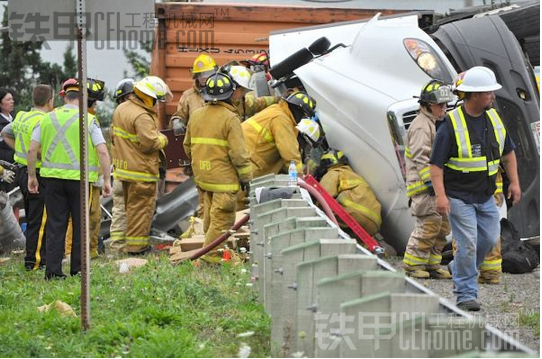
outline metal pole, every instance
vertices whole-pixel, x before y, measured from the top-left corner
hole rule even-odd
[[[89,265],[90,261],[89,250],[89,195],[87,143],[88,142],[87,107],[87,100],[86,45],[85,33],[86,29],[85,6],[85,0],[77,0],[76,4],[77,24],[78,57],[79,95],[80,165],[80,202],[81,224],[81,324],[84,332],[90,327],[90,276]]]

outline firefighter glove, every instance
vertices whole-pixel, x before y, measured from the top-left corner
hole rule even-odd
[[[240,184],[241,188],[243,191],[248,197],[248,193],[250,192],[250,183],[248,182],[241,181]]]
[[[12,183],[14,181],[15,177],[15,173],[12,171],[5,169],[4,170],[0,178],[3,179],[1,180],[8,183]]]

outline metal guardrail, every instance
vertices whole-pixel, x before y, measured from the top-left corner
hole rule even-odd
[[[281,348],[272,354],[280,356],[335,357],[395,357],[414,356],[421,357],[474,356],[484,352],[515,352],[514,356],[532,356],[536,353],[499,330],[483,323],[478,317],[470,315],[414,280],[397,271],[387,262],[375,256],[359,245],[325,216],[299,188],[295,188],[292,198],[272,200],[264,203],[257,203],[254,190],[259,187],[288,187],[288,176],[268,175],[254,180],[251,185],[250,208],[251,273],[261,301],[271,318],[271,348]]]

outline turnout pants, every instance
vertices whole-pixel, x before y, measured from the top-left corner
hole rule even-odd
[[[100,200],[101,194],[101,188],[90,185],[90,202],[89,225],[90,247],[90,258],[94,258],[98,257],[98,247],[100,230],[101,218],[101,204]]]
[[[226,231],[232,227],[235,221],[235,213],[237,198],[237,193],[227,193],[206,191],[202,190],[204,201],[204,226],[205,236],[204,247],[211,243]],[[215,248],[214,250],[208,253],[206,257],[217,257],[218,254]]]
[[[412,213],[416,218],[415,228],[410,237],[408,242],[403,261],[403,267],[407,270],[434,270],[439,269],[442,257],[442,250],[447,242],[446,237],[450,232],[450,225],[448,219],[439,215],[434,208],[434,197],[425,194],[421,194],[412,197],[412,202],[411,207]]]
[[[113,196],[113,200],[112,217],[110,229],[110,237],[112,241],[123,240],[126,235],[126,216],[123,186],[121,180],[114,180],[112,188]]]
[[[147,249],[150,244],[149,239],[149,235],[156,202],[156,198],[157,182],[132,182],[122,181],[125,204],[126,216],[126,228],[125,245],[122,247],[123,251],[131,253],[138,253]]]
[[[46,264],[46,231],[45,226],[47,218],[47,213],[45,209],[45,197],[46,187],[45,182],[40,176],[38,171],[37,176],[39,184],[39,194],[33,194],[28,191],[28,176],[27,167],[20,168],[18,179],[18,184],[23,195],[25,212],[27,224],[26,235],[26,251],[24,267],[28,270],[36,270]]]
[[[80,213],[80,185],[79,181],[58,179],[54,178],[44,178],[47,189],[45,196],[46,209],[48,214],[46,226],[46,235],[48,239],[46,254],[47,261],[46,266],[46,278],[54,276],[62,276],[62,260],[64,256],[66,232],[70,215],[71,215],[73,224],[72,237],[72,245],[70,265],[70,274],[74,275],[80,272],[81,266],[81,249],[80,226],[81,222]]]

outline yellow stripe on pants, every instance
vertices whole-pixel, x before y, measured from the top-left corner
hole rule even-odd
[[[143,251],[149,246],[149,235],[156,202],[156,194],[157,182],[132,182],[122,181],[125,203],[127,224],[126,225],[126,243],[123,249],[126,252],[131,252],[135,253]]]
[[[39,267],[41,263],[41,250],[43,243],[43,238],[45,234],[45,225],[47,220],[47,216],[45,206],[44,208],[42,218],[39,231],[38,238],[36,253],[35,254],[36,262],[33,268],[35,270],[39,269]]]

